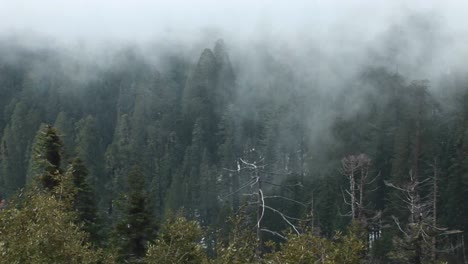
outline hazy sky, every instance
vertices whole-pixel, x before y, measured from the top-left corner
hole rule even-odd
[[[177,37],[194,38],[201,33],[221,31],[226,34],[235,35],[241,38],[248,38],[258,33],[259,29],[274,35],[283,35],[307,32],[314,34],[326,34],[333,30],[350,30],[358,34],[375,33],[392,21],[396,21],[408,11],[431,12],[443,18],[445,22],[455,29],[462,29],[466,24],[464,19],[468,11],[468,0],[423,0],[419,1],[387,0],[295,0],[284,1],[237,0],[228,1],[216,0],[151,0],[0,0],[0,34],[23,34],[36,33],[54,38],[73,39],[102,39],[143,40],[167,37]]]
[[[359,64],[369,64],[370,53],[399,70],[407,69],[410,77],[432,76],[434,72],[448,72],[455,68],[463,68],[468,54],[468,31],[467,25],[468,0],[230,0],[18,0],[0,0],[0,37],[5,36],[15,44],[35,46],[68,47],[70,51],[84,51],[75,56],[94,58],[97,54],[112,53],[113,48],[137,44],[144,49],[148,58],[153,55],[154,60],[169,50],[188,53],[195,60],[203,48],[212,46],[217,39],[223,38],[230,48],[231,57],[244,63],[257,55],[259,50],[268,50],[284,63],[290,62],[296,65],[307,65],[312,60],[326,61],[330,66],[329,72],[349,73],[348,68],[359,69]],[[429,29],[418,28],[417,21],[430,21]],[[415,15],[425,17],[410,24],[407,19]]]
[[[225,39],[235,69],[240,94],[249,92],[252,88],[266,90],[265,96],[283,96],[269,93],[270,82],[279,81],[271,74],[269,65],[277,64],[286,69],[292,69],[297,85],[294,89],[320,90],[325,93],[338,95],[345,91],[366,67],[382,66],[402,74],[410,80],[427,79],[431,81],[431,89],[438,89],[438,80],[443,80],[444,76],[460,69],[465,73],[468,54],[468,0],[252,0],[51,0],[0,0],[0,45],[3,35],[9,45],[28,45],[41,47],[56,42],[62,55],[65,69],[69,69],[69,77],[87,79],[94,74],[86,71],[80,75],[64,62],[81,60],[107,66],[115,64],[113,49],[118,50],[128,44],[138,46],[147,60],[155,64],[157,69],[164,72],[166,53],[171,52],[190,56],[191,61],[196,62],[204,48],[211,47],[218,38]],[[321,142],[329,133],[328,129],[334,119],[334,112],[311,113],[310,128],[315,131],[310,135]],[[348,113],[352,115],[358,108],[366,106],[359,94],[355,94],[353,104]],[[41,63],[38,69],[47,71]]]

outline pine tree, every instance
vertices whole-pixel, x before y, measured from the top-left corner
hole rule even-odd
[[[149,200],[146,188],[147,188],[144,176],[141,172],[138,167],[134,167],[128,175],[128,191],[124,196],[121,206],[121,216],[115,227],[115,235],[114,239],[119,252],[120,260],[136,261],[142,258],[145,254],[147,242],[151,240],[155,231],[154,224],[148,202]]]
[[[145,260],[148,263],[190,263],[197,264],[208,263],[206,254],[201,243],[203,233],[199,223],[195,221],[190,221],[180,215],[168,217],[162,228],[161,232],[158,237],[154,242],[149,244]]]
[[[94,190],[89,184],[88,171],[82,160],[79,158],[75,158],[69,166],[66,173],[66,177],[70,177],[73,188],[72,208],[76,213],[78,222],[83,224],[83,230],[90,234],[90,240],[94,242],[99,242],[100,237],[99,236],[99,220],[97,214],[97,209]]]
[[[184,91],[182,104],[185,128],[184,135],[188,139],[188,144],[193,140],[190,135],[195,133],[197,124],[203,133],[202,139],[203,147],[206,147],[210,156],[215,154],[217,145],[217,139],[216,134],[221,113],[216,111],[217,95],[217,88],[218,72],[215,55],[210,49],[205,49],[202,54],[188,81]]]
[[[62,150],[63,144],[60,135],[54,127],[46,124],[42,126],[37,135],[35,140],[35,144],[32,150],[32,157],[34,176],[38,181],[41,187],[51,192],[56,187],[57,187],[60,181],[62,172],[61,166],[62,156]]]
[[[126,178],[131,168],[130,166],[136,157],[132,155],[130,142],[131,136],[131,130],[129,116],[125,114],[119,117],[115,130],[113,142],[108,146],[105,155],[106,170],[108,174],[108,186],[110,192],[117,194],[125,190],[126,182]]]
[[[365,249],[365,244],[361,236],[361,231],[357,225],[350,225],[347,234],[343,235],[340,231],[334,235],[333,240],[317,236],[312,230],[308,229],[304,233],[299,235],[292,232],[287,235],[287,241],[281,244],[280,250],[267,254],[266,257],[268,263],[296,263],[300,264],[313,263],[339,263],[356,264],[363,263],[363,253]]]
[[[5,127],[1,141],[0,149],[1,161],[1,173],[7,193],[11,194],[19,188],[24,187],[27,181],[26,177],[28,169],[27,162],[29,158],[31,142],[38,125],[39,113],[32,108],[28,109],[27,105],[23,102],[19,102],[14,104],[11,115],[11,119],[8,125]]]
[[[231,193],[239,188],[239,171],[231,171],[237,169],[237,162],[239,157],[241,157],[241,149],[242,149],[239,131],[235,129],[240,127],[239,121],[236,118],[237,111],[232,104],[223,116],[219,126],[219,135],[223,142],[218,147],[219,166],[223,169],[222,177],[219,191],[224,195]],[[237,210],[240,204],[239,195],[231,195],[230,200],[230,206],[235,210]]]
[[[197,207],[199,210],[201,221],[199,221],[206,225],[213,225],[215,222],[219,212],[219,204],[217,195],[218,191],[217,182],[217,175],[215,167],[209,163],[206,159],[206,154],[204,154],[202,160],[200,167],[200,190],[199,199],[200,203]]]
[[[102,251],[92,249],[91,245],[87,240],[87,234],[81,230],[76,223],[76,219],[74,213],[63,209],[68,207],[63,200],[57,199],[57,197],[33,189],[21,194],[24,199],[17,203],[12,202],[11,206],[0,213],[0,248],[0,264],[15,263],[100,263],[112,263],[103,258]]]
[[[64,160],[68,161],[73,153],[74,147],[74,133],[73,120],[67,113],[62,111],[63,112],[59,112],[55,121],[54,126],[57,130],[61,132],[61,136],[63,141],[64,146],[64,150],[63,152]]]
[[[104,148],[102,145],[102,140],[98,132],[96,125],[96,119],[90,115],[76,122],[76,133],[75,142],[76,146],[75,153],[78,158],[83,161],[84,165],[89,169],[89,176],[88,180],[93,189],[103,190],[105,185],[104,168]]]

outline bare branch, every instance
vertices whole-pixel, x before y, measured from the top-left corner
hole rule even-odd
[[[245,161],[241,158],[240,157],[240,161],[244,164],[252,168],[257,169],[257,165],[254,163],[249,163]]]
[[[264,199],[263,192],[260,188],[259,190],[260,198],[262,202],[261,208],[262,206],[262,212],[260,217],[257,223],[257,227],[260,228],[260,225],[261,221],[263,218],[265,210],[265,203]]]
[[[219,198],[222,200],[232,195],[237,193],[243,189],[256,182],[256,180],[258,181],[258,179],[252,179],[253,180],[251,180],[236,190],[223,197]]]
[[[392,216],[392,218],[401,232],[407,237],[409,237],[409,235],[402,229],[398,220],[395,216]]]
[[[298,235],[300,234],[300,233],[295,225],[291,223],[288,219],[288,218],[296,220],[298,220],[299,219],[287,216],[281,212],[271,207],[265,205],[262,207],[269,209],[278,214],[285,220],[287,224],[291,226]]]
[[[300,183],[293,184],[289,185],[283,184],[277,184],[267,181],[261,181],[264,183],[269,184],[274,186],[283,187],[295,187],[297,186],[302,187],[304,186]]]
[[[293,202],[301,205],[305,207],[309,206],[308,205],[308,204],[300,202],[296,200],[292,199],[282,196],[275,195],[273,196],[266,196],[263,198],[267,199],[278,198]]]
[[[381,173],[380,170],[377,175],[370,181],[365,184],[369,185],[373,183],[380,177]]]
[[[236,173],[241,171],[242,170],[253,169],[249,167],[239,167],[236,169],[223,168],[221,169],[227,171],[232,172],[236,172]]]
[[[386,181],[384,181],[385,185],[392,188],[399,190],[403,192],[408,192],[408,190],[398,187],[391,183]]]
[[[272,231],[268,229],[263,228],[259,230],[266,232],[267,232],[274,235],[279,237],[285,240],[287,240],[287,238],[279,233],[274,231]]]

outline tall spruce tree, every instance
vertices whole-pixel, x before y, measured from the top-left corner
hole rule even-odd
[[[121,215],[115,227],[115,235],[114,240],[119,252],[119,256],[122,261],[127,261],[131,262],[141,260],[145,253],[148,240],[149,241],[153,238],[155,231],[154,224],[148,202],[149,200],[147,192],[147,187],[145,181],[145,176],[143,175],[138,167],[134,167],[128,175],[128,190],[124,195],[121,205]]]
[[[104,189],[105,184],[104,173],[104,148],[102,143],[102,139],[98,132],[95,118],[90,115],[76,122],[76,130],[75,143],[76,145],[75,152],[78,158],[83,161],[84,164],[89,171],[89,176],[88,180],[93,189]]]
[[[72,156],[74,148],[74,133],[73,120],[67,113],[62,111],[62,112],[58,113],[57,117],[53,126],[59,131],[60,131],[62,139],[64,146],[63,160],[65,161],[69,161],[73,156]]]
[[[8,195],[20,188],[25,186],[27,179],[26,177],[28,169],[27,162],[29,158],[32,139],[37,130],[38,125],[39,113],[32,108],[28,109],[28,106],[22,101],[12,105],[11,120],[5,128],[3,134],[0,147],[1,151],[1,170],[0,174],[4,180],[5,188]]]
[[[34,176],[38,181],[41,187],[49,191],[50,191],[57,187],[60,181],[62,172],[61,166],[62,156],[62,150],[63,144],[60,136],[57,130],[53,127],[45,123],[40,129],[36,136],[35,143],[32,150],[32,159],[33,165],[32,167]]]
[[[83,162],[80,158],[75,158],[71,163],[67,169],[66,176],[70,178],[73,188],[72,208],[76,213],[78,222],[83,223],[83,230],[90,234],[91,241],[98,242],[100,238],[99,235],[99,221],[97,213],[97,209],[95,195],[94,191],[89,182],[88,175],[88,170]]]

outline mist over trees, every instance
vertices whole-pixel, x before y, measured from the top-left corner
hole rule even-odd
[[[162,45],[112,47],[110,51],[97,49],[95,58],[87,57],[85,51],[42,43],[30,45],[7,38],[0,39],[0,195],[8,202],[0,207],[0,263],[268,263],[461,263],[468,261],[464,233],[468,228],[468,98],[468,72],[459,66],[460,60],[443,48],[446,37],[442,26],[426,16],[414,15],[387,30],[375,40],[355,50],[335,44],[328,46],[313,41],[274,43],[270,38],[243,46],[220,39],[209,39],[210,44],[193,51],[180,44],[153,51]]]

